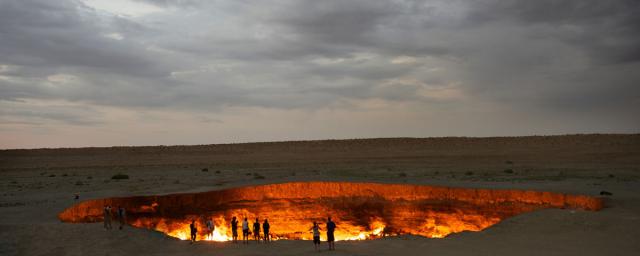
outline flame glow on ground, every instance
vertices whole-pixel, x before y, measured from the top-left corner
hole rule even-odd
[[[189,224],[195,219],[198,229],[197,240],[222,241],[231,241],[231,217],[237,217],[240,223],[247,217],[251,228],[257,217],[261,224],[267,217],[271,227],[270,232],[273,240],[282,239],[312,240],[311,226],[315,220],[324,231],[327,216],[331,216],[338,227],[335,232],[336,240],[361,240],[406,234],[418,235],[431,238],[441,238],[453,233],[465,231],[479,231],[491,226],[506,218],[522,213],[544,208],[576,208],[595,210],[602,208],[601,199],[585,196],[533,191],[473,189],[391,184],[334,182],[296,182],[229,189],[202,193],[98,199],[82,202],[60,213],[59,218],[66,222],[102,222],[103,205],[122,206],[127,209],[128,222],[131,226],[156,230],[178,239],[187,240],[190,236]],[[205,222],[209,219],[213,220],[215,227],[213,234],[207,234]],[[326,240],[326,233],[322,232],[321,239]],[[243,232],[239,229],[240,240]]]

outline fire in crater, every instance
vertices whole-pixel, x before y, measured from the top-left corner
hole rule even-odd
[[[246,216],[251,224],[258,217],[261,223],[266,217],[270,221],[272,239],[313,239],[310,230],[313,221],[323,223],[329,215],[338,225],[335,234],[336,240],[362,240],[394,235],[411,234],[434,238],[441,238],[453,233],[465,231],[479,231],[491,226],[506,218],[534,210],[548,208],[571,208],[597,211],[603,207],[602,199],[588,196],[535,191],[456,188],[416,185],[339,182],[295,182],[244,187],[209,192],[152,196],[140,196],[89,200],[77,204],[61,212],[58,217],[64,222],[98,222],[103,220],[103,207],[107,205],[124,207],[127,211],[127,222],[132,226],[156,230],[183,240],[189,239],[191,221],[195,220],[198,227],[198,240],[231,241],[230,219],[234,216],[241,220]],[[211,218],[216,228],[213,234],[207,234],[205,222]]]

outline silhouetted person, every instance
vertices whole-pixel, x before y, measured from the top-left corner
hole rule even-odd
[[[195,220],[192,220],[192,223],[190,225],[191,243],[193,244],[196,240],[197,228],[195,222]]]
[[[319,249],[320,241],[320,228],[318,223],[314,221],[311,229],[313,234],[313,241],[316,251],[320,250]]]
[[[107,205],[104,207],[103,218],[104,224],[104,228],[108,230],[112,229],[111,218],[112,218],[111,213],[111,206]]]
[[[249,226],[247,218],[245,217],[242,224],[243,234],[243,243],[247,243],[248,245],[249,235]]]
[[[329,250],[335,250],[335,241],[334,232],[336,228],[336,224],[331,220],[331,217],[328,217],[326,225],[327,231],[327,239],[329,246]]]
[[[124,207],[118,206],[118,216],[119,222],[120,224],[119,229],[122,230],[126,222],[126,211]]]
[[[74,200],[77,200],[75,201],[79,200],[79,195],[80,194],[76,193],[74,195]]]
[[[260,240],[260,223],[258,218],[256,218],[254,223],[253,224],[253,233],[255,241],[259,242]]]
[[[208,235],[211,240],[213,240],[213,234],[215,230],[215,226],[212,220],[213,219],[208,219],[206,223],[207,227]]]
[[[271,242],[270,235],[269,231],[270,227],[269,223],[267,219],[265,219],[262,226],[263,226],[263,234],[264,238],[263,238],[265,242]]]
[[[231,223],[232,235],[232,239],[234,243],[237,243],[238,237],[238,231],[237,233],[238,226],[238,222],[235,216],[232,219]]]

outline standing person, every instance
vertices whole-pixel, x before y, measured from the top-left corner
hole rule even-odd
[[[237,229],[238,227],[238,222],[235,216],[232,219],[231,223],[232,235],[232,239],[234,243],[237,243],[238,235]]]
[[[329,246],[329,250],[335,250],[335,241],[334,232],[336,228],[336,224],[331,220],[331,217],[328,217],[326,225],[327,231],[327,239]]]
[[[104,224],[104,228],[108,230],[112,229],[111,220],[112,216],[111,215],[111,207],[108,205],[107,204],[104,208],[103,216]]]
[[[260,223],[258,218],[256,218],[254,223],[253,224],[253,233],[255,241],[259,243],[260,239]]]
[[[247,218],[245,216],[243,223],[242,222],[243,238],[243,243],[247,243],[248,245],[249,235],[249,226]]]
[[[270,237],[269,228],[270,230],[270,225],[267,219],[265,219],[263,223],[263,234],[264,238],[263,238],[265,242],[269,242],[271,241]]]
[[[316,251],[320,250],[319,249],[320,241],[320,228],[318,223],[314,221],[313,223],[313,227],[311,228],[313,235],[313,240]]]
[[[213,240],[213,233],[215,230],[215,225],[213,223],[212,219],[208,219],[206,223],[208,231],[208,235],[210,240]]]
[[[118,206],[118,216],[119,222],[120,224],[119,229],[122,230],[124,225],[125,225],[126,221],[126,212],[124,207]]]
[[[193,244],[196,240],[197,228],[195,222],[195,220],[192,220],[192,223],[190,225],[191,244]]]

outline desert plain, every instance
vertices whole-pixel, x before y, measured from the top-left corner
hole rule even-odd
[[[396,138],[304,141],[206,145],[0,150],[0,255],[637,255],[640,250],[640,134],[593,134],[579,135],[473,138],[456,137],[444,138]],[[99,198],[212,191],[254,185],[290,182],[296,181],[341,181],[428,185],[468,188],[517,189],[586,195],[603,198],[606,207],[598,212],[575,209],[545,209],[510,217],[480,232],[463,232],[436,239],[409,235],[395,236],[372,240],[336,242],[336,251],[328,251],[324,242],[321,251],[316,252],[310,241],[280,240],[267,244],[235,244],[228,242],[199,241],[193,244],[151,230],[128,227],[122,230],[104,230],[101,223],[63,223],[58,218],[58,213],[80,201]],[[129,179],[112,179],[117,174],[129,175]],[[73,198],[76,193],[81,198],[77,201]],[[612,195],[600,195],[604,190]]]

